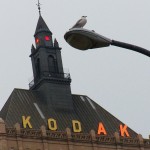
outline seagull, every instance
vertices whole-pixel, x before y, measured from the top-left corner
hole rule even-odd
[[[71,29],[76,28],[83,28],[83,26],[87,23],[87,19],[85,18],[88,16],[82,16],[81,19],[79,19],[76,23]]]

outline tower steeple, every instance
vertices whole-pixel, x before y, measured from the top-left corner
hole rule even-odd
[[[52,33],[49,29],[41,15],[40,14],[39,18],[35,32],[34,37],[35,37],[36,47],[38,48],[40,46],[47,46],[52,47],[53,45],[52,37]]]
[[[38,21],[36,29],[34,36],[35,36],[40,32],[49,32],[52,36],[52,33],[49,29],[47,25],[41,15],[40,14]]]
[[[32,45],[30,58],[31,57],[33,72],[34,80],[29,84],[30,88],[30,90],[36,90],[40,91],[43,96],[43,101],[44,99],[50,107],[61,109],[59,108],[68,110],[73,109],[72,102],[70,85],[71,81],[70,74],[68,73],[64,73],[64,72],[61,55],[61,49],[56,39],[53,41],[52,33],[49,29],[47,25],[41,15],[40,14],[38,21],[34,36],[35,38],[35,47]]]

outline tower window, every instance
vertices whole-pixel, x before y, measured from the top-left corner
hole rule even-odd
[[[49,36],[45,36],[45,40],[48,41],[50,41],[50,37]]]
[[[55,59],[52,55],[49,55],[48,59],[49,69],[50,72],[54,73],[58,72],[57,63]]]
[[[35,41],[37,45],[40,41],[39,38],[38,39],[37,37]]]
[[[40,76],[40,70],[41,72],[40,65],[40,59],[38,57],[36,64],[36,78],[39,78]]]

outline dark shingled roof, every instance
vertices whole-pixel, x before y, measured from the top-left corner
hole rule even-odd
[[[49,29],[47,25],[42,17],[43,16],[39,16],[39,18],[35,32],[35,35],[34,36],[40,32],[49,32],[51,35],[52,33]]]
[[[81,122],[82,127],[82,131],[85,133],[89,133],[90,130],[93,129],[97,132],[98,124],[101,121],[104,125],[108,135],[114,135],[115,131],[120,132],[119,129],[119,125],[123,123],[116,118],[88,97],[87,96],[79,95],[72,95],[73,102],[73,106],[74,110],[73,111],[59,110],[54,110],[54,108],[48,108],[48,105],[43,101],[41,96],[39,92],[37,91],[28,90],[20,89],[14,89],[14,90],[5,104],[1,111],[1,112],[0,116],[5,120],[6,124],[6,126],[11,127],[12,127],[17,123],[23,124],[22,123],[22,116],[31,116],[31,120],[30,121],[34,129],[38,129],[43,125],[47,126],[47,121],[49,118],[53,118],[58,121],[57,122],[58,127],[58,131],[64,131],[67,127],[72,128],[72,120],[77,120]],[[128,128],[128,131],[131,137],[135,137],[138,135],[132,129]],[[39,109],[41,110],[42,114],[40,114],[35,105],[38,105]]]

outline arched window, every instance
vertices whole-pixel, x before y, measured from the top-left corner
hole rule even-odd
[[[36,77],[39,78],[40,76],[40,71],[41,73],[40,66],[40,59],[38,57],[36,64]]]
[[[49,71],[55,73],[56,73],[58,69],[57,68],[57,63],[54,57],[55,56],[49,55],[48,59]]]

